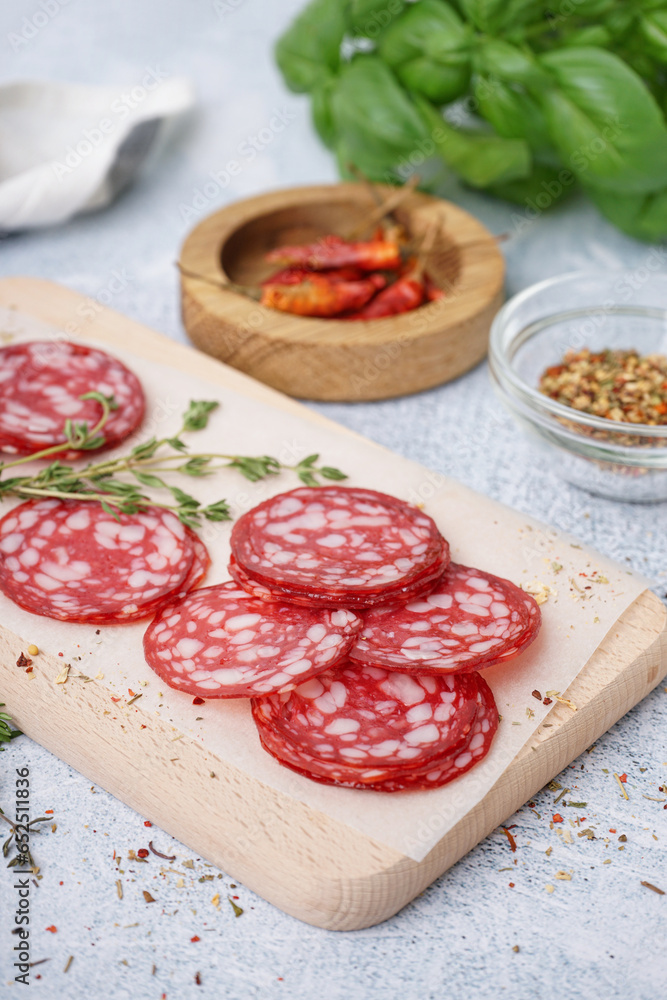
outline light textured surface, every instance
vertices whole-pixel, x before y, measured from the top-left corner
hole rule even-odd
[[[194,870],[182,866],[188,852],[99,790],[23,737],[0,757],[0,802],[6,810],[12,800],[14,766],[31,768],[33,817],[53,808],[58,831],[35,837],[35,853],[44,877],[31,895],[33,959],[52,958],[32,971],[33,987],[49,998],[85,998],[94,984],[112,999],[231,997],[415,998],[510,996],[522,1000],[561,990],[571,997],[652,1000],[664,991],[667,899],[640,885],[642,879],[666,889],[667,795],[665,696],[662,686],[558,779],[569,791],[555,808],[557,792],[545,791],[510,820],[518,847],[514,855],[502,830],[493,835],[393,920],[366,931],[336,935],[299,924],[196,860]],[[193,77],[199,93],[199,113],[183,126],[154,168],[109,211],[51,231],[15,236],[0,243],[0,272],[51,277],[110,305],[181,340],[174,261],[188,227],[224,202],[277,186],[335,179],[331,159],[312,134],[305,100],[285,93],[269,58],[270,42],[303,0],[217,0],[217,4],[146,0],[120,5],[72,0],[36,30],[24,23],[43,8],[34,0],[15,0],[0,11],[1,79],[45,77],[134,86],[149,68]],[[664,505],[630,506],[590,497],[535,467],[521,436],[490,393],[484,366],[449,386],[415,397],[381,404],[322,406],[320,410],[369,436],[506,503],[557,525],[655,579],[660,596],[665,597],[667,542]],[[582,201],[571,202],[532,222],[500,203],[467,193],[459,199],[495,232],[513,233],[506,245],[509,293],[545,276],[592,265],[626,268],[631,280],[641,280],[646,268],[665,271],[665,254],[619,235]],[[0,984],[11,978],[8,872],[2,871],[0,935]],[[120,876],[111,857],[146,846],[152,834],[157,849],[178,855],[172,866],[152,856],[147,864],[123,862]],[[189,213],[197,192],[233,158],[244,168],[225,188],[203,194]],[[226,896],[237,895],[245,913],[236,920]],[[621,795],[614,773],[627,773],[627,802]],[[140,890],[149,889],[158,902],[146,905]],[[160,864],[184,873],[160,876]],[[76,956],[67,974],[61,972],[69,955]],[[119,901],[115,883],[120,877],[125,894]],[[565,821],[549,827],[556,809]],[[566,801],[586,802],[585,808],[565,807]],[[250,138],[260,135],[254,157]],[[17,43],[22,30],[35,36]],[[220,911],[210,902],[219,893]]]

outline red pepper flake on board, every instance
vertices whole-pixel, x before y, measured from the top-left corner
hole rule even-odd
[[[152,827],[152,822],[147,820],[145,821],[144,822],[144,826],[147,827]]]
[[[23,652],[21,652],[16,662],[16,666],[22,668],[28,667],[32,665],[32,660],[25,656]]]
[[[193,699],[192,704],[195,705],[200,705],[205,703],[204,699],[196,695]]]
[[[57,928],[55,925],[51,925],[46,927],[46,931],[47,931],[51,933],[57,933]]]
[[[141,858],[147,858],[149,855],[149,851],[146,849],[141,848],[137,852],[137,856]]]
[[[201,940],[199,936],[195,935],[190,939],[191,943],[195,943],[200,941]]]
[[[560,823],[564,822],[562,815],[558,813],[554,814],[553,813],[552,821],[555,823]]]
[[[627,783],[627,775],[628,774],[624,773],[620,775],[619,776],[619,781],[623,783]]]

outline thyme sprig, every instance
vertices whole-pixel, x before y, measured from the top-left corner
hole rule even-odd
[[[18,730],[11,729],[9,725],[11,718],[8,714],[0,711],[0,743],[6,743],[10,741],[14,738],[23,734]],[[0,708],[4,708],[4,703],[0,703]]]
[[[222,499],[205,506],[193,496],[164,479],[163,475],[177,473],[194,478],[206,476],[225,468],[235,469],[252,483],[287,470],[293,470],[301,482],[310,486],[319,485],[321,480],[343,480],[346,475],[334,467],[317,465],[319,454],[309,455],[295,465],[285,465],[272,456],[245,456],[213,452],[191,453],[181,436],[206,428],[211,414],[220,406],[216,401],[191,401],[176,435],[160,439],[153,437],[135,446],[128,454],[89,463],[80,469],[56,459],[33,476],[1,478],[5,471],[21,464],[72,450],[85,451],[99,449],[104,443],[103,429],[111,413],[117,406],[114,400],[97,393],[88,393],[84,398],[94,398],[102,405],[103,413],[96,425],[89,429],[86,423],[66,422],[64,428],[65,441],[35,454],[0,464],[0,500],[11,495],[25,499],[51,497],[63,499],[84,499],[100,503],[104,510],[113,516],[136,513],[149,506],[172,510],[185,525],[194,528],[200,525],[202,518],[214,522],[232,519],[228,502]],[[140,488],[169,491],[173,502],[159,501]]]

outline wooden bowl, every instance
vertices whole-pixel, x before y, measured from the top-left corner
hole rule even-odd
[[[363,322],[300,317],[270,309],[235,291],[218,286],[228,280],[238,285],[256,285],[277,268],[266,263],[264,254],[278,245],[310,242],[330,232],[346,235],[368,217],[376,205],[365,185],[348,183],[280,190],[232,204],[208,217],[190,233],[182,249],[182,305],[185,327],[193,343],[203,351],[289,395],[317,400],[340,401],[376,400],[420,391],[453,379],[477,364],[486,354],[490,324],[503,299],[504,260],[493,237],[476,219],[453,204],[421,193],[409,192],[395,214],[419,244],[435,214],[443,221],[425,266],[447,297],[403,315]],[[385,196],[395,189],[379,188]]]

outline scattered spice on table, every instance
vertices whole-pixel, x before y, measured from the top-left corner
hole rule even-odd
[[[648,881],[643,880],[639,883],[643,886],[660,895],[665,895],[665,891],[659,888]]]
[[[541,392],[557,402],[582,412],[616,421],[652,425],[667,425],[667,356],[657,354],[642,356],[635,350],[607,350],[595,352],[585,348],[579,351],[568,350],[560,364],[548,367],[541,376],[539,386]]]
[[[621,776],[614,772],[614,777],[616,780],[623,796],[627,800],[629,800],[629,796],[624,786],[624,782]],[[622,776],[627,780],[627,775]]]

